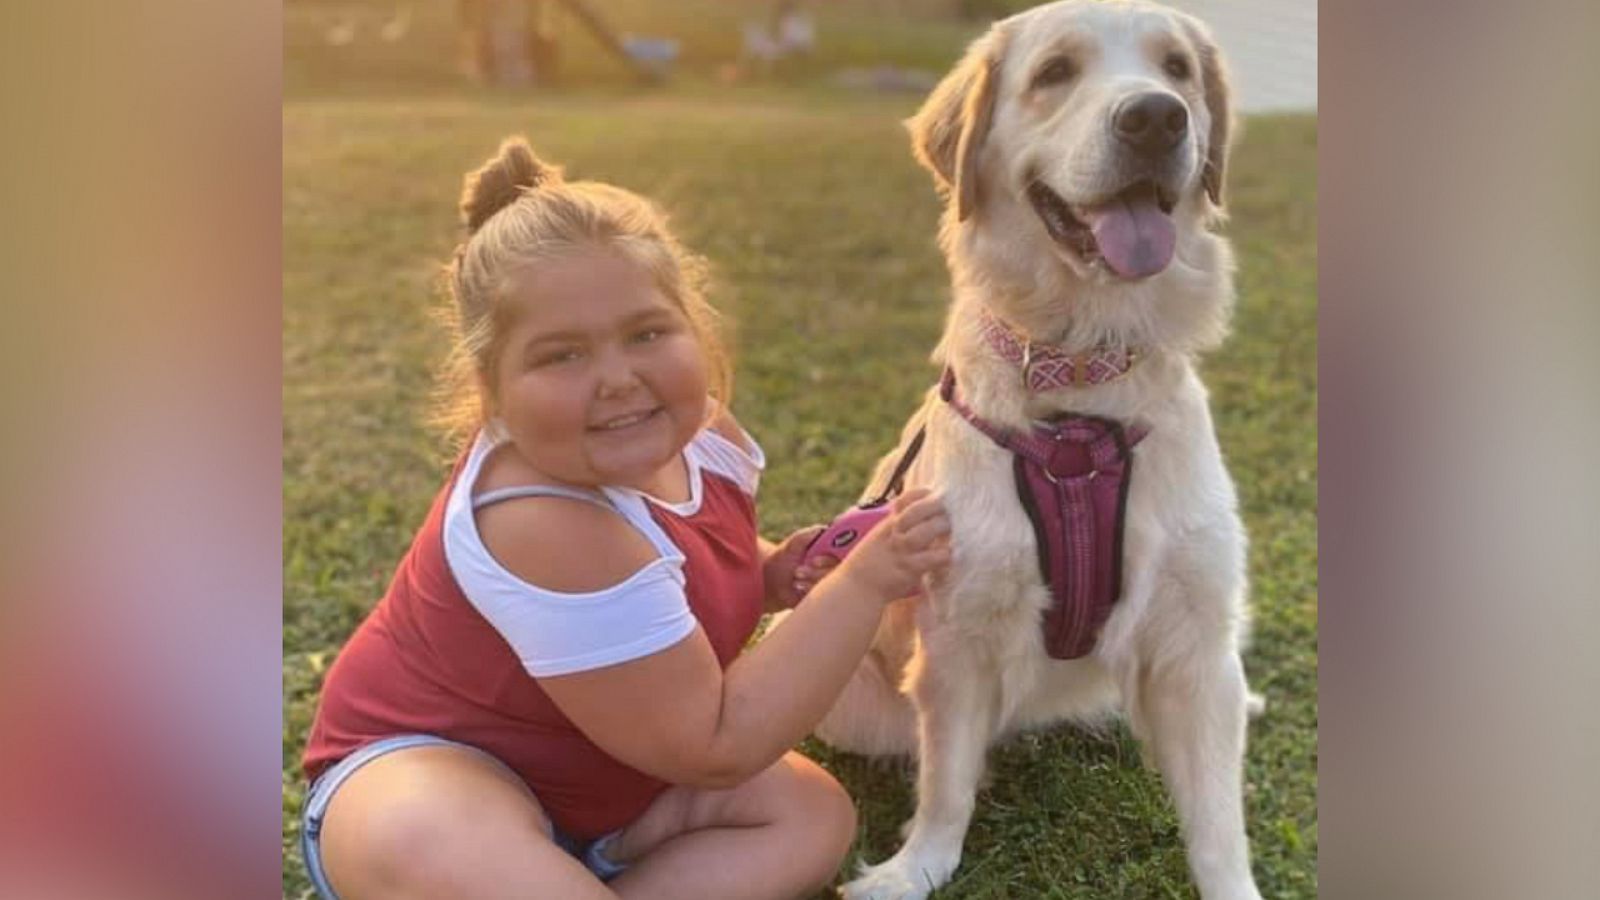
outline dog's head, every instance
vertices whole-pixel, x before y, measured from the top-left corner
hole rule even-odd
[[[1204,27],[1190,16],[1151,3],[1064,0],[1005,19],[980,38],[909,122],[915,154],[947,194],[956,228],[977,216],[1002,229],[1010,241],[1048,252],[1079,279],[1138,281],[1165,272],[1186,233],[1197,233],[1221,210],[1231,122],[1228,84],[1217,48]]]

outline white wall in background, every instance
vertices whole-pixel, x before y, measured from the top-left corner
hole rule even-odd
[[[1168,5],[1189,12],[1208,23],[1232,66],[1233,80],[1240,113],[1315,110],[1317,106],[1317,0],[1161,0]]]

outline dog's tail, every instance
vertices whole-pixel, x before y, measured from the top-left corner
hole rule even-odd
[[[917,748],[917,720],[911,701],[896,687],[897,674],[890,674],[888,661],[877,652],[870,652],[865,657],[831,710],[813,733],[833,748],[868,756],[915,756]]]
[[[886,658],[883,647],[876,646],[866,654],[830,711],[814,730],[814,735],[835,749],[868,756],[914,756],[917,748],[917,723],[914,709],[910,701],[897,687],[901,666]],[[905,612],[892,605],[884,623],[880,626],[879,639],[895,638],[897,619],[905,616]],[[767,628],[768,633],[781,626],[789,613],[785,611],[774,615]]]

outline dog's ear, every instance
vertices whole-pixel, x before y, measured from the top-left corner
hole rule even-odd
[[[1214,205],[1221,207],[1223,201],[1223,187],[1230,142],[1233,130],[1231,90],[1228,74],[1217,45],[1204,25],[1191,17],[1183,16],[1183,23],[1189,38],[1198,53],[1204,94],[1210,125],[1206,143],[1206,157],[1202,174],[1202,185]]]
[[[995,102],[1003,42],[1000,32],[994,31],[974,43],[964,58],[935,88],[919,111],[906,124],[911,134],[914,155],[934,176],[941,190],[956,196],[958,220],[966,220],[976,207],[978,200],[977,164],[980,151],[989,131]]]

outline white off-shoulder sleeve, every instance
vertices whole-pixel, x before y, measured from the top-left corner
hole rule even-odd
[[[505,570],[496,572],[471,557],[458,561],[452,553],[451,565],[468,600],[513,648],[526,671],[537,677],[570,674],[635,660],[674,646],[698,627],[684,593],[681,567],[666,559],[656,559],[617,585],[598,592],[578,593],[553,592],[528,583]]]
[[[734,482],[748,495],[755,496],[759,487],[760,477],[766,465],[766,458],[762,449],[748,433],[741,430],[741,436],[749,449],[711,428],[705,428],[695,436],[690,445],[690,452],[696,455],[701,466]]]
[[[509,644],[527,671],[536,678],[569,674],[630,661],[667,649],[692,634],[698,625],[685,595],[684,557],[638,503],[624,502],[616,511],[644,533],[660,555],[617,584],[600,591],[577,593],[551,591],[527,582],[501,565],[490,553],[480,537],[472,510],[471,489],[487,448],[475,447],[447,501],[443,530],[445,556],[451,572],[468,601]]]

